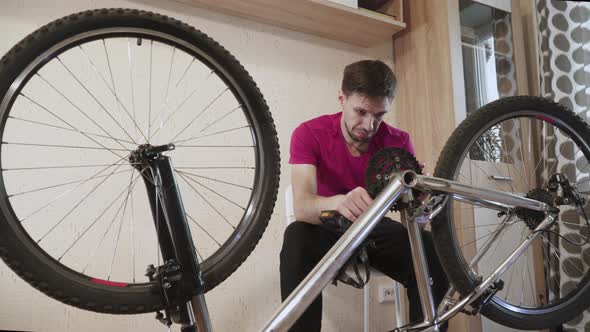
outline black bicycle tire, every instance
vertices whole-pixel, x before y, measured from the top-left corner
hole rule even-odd
[[[257,138],[264,156],[264,173],[260,181],[260,203],[252,212],[251,224],[246,229],[240,239],[236,241],[228,254],[219,258],[215,265],[201,265],[205,286],[205,291],[209,291],[229,277],[245,260],[257,245],[268,224],[276,201],[280,171],[279,145],[274,123],[265,100],[252,78],[244,68],[232,55],[213,39],[191,26],[169,17],[142,10],[116,8],[91,10],[70,15],[54,21],[40,28],[26,37],[10,50],[0,61],[0,96],[4,99],[14,80],[29,63],[50,47],[71,36],[96,29],[115,27],[132,27],[152,30],[169,34],[189,43],[203,51],[227,71],[228,78],[242,89],[257,131]],[[159,287],[149,283],[133,286],[128,286],[101,284],[90,281],[88,277],[61,265],[35,244],[13,217],[6,195],[0,203],[0,256],[9,267],[28,283],[45,294],[64,303],[91,311],[118,314],[142,313],[162,309],[162,300]],[[2,114],[2,131],[7,114]],[[4,184],[0,183],[3,191]]]
[[[463,154],[474,137],[482,128],[502,116],[522,110],[532,110],[558,118],[586,138],[586,144],[590,147],[590,127],[577,115],[562,105],[545,98],[529,96],[517,96],[504,98],[486,105],[468,116],[454,131],[444,146],[434,172],[434,176],[449,179],[453,177]],[[488,318],[508,327],[526,330],[536,330],[556,326],[572,319],[581,312],[590,306],[590,272],[581,282],[586,284],[568,301],[556,306],[523,314],[507,308],[494,299],[484,306],[481,313]],[[480,282],[472,272],[462,255],[454,236],[454,223],[449,220],[449,213],[450,205],[447,205],[432,223],[432,228],[436,250],[442,265],[455,289],[463,296],[470,294]],[[590,160],[590,155],[585,156]]]

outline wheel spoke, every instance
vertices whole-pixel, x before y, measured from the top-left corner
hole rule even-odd
[[[231,227],[235,230],[236,227],[228,221],[226,217],[221,214],[218,209],[213,206],[195,187],[186,179],[186,176],[181,173],[178,173],[181,177],[194,192],[210,207]]]
[[[180,145],[176,147],[178,148],[182,147],[187,148],[254,148],[257,146],[251,145]]]
[[[549,241],[547,242],[551,248],[553,248],[555,256],[558,258],[558,261],[562,261],[561,256],[558,254],[559,250],[554,244]],[[576,269],[582,275],[584,275],[584,272],[581,270],[570,261],[566,260],[563,260],[564,264],[560,266],[565,270],[565,266],[566,266],[565,262],[569,262],[570,263],[569,265]]]
[[[161,127],[169,121],[182,107],[195,93],[199,90],[200,86],[198,86],[173,110],[161,123],[160,125]],[[168,108],[165,103],[164,105],[164,109],[158,112],[153,121],[149,120],[149,126],[151,127],[158,117],[159,114],[166,109],[168,109]],[[148,138],[152,139],[151,138],[156,135],[159,130],[159,128],[154,133],[148,136]],[[210,71],[205,80],[207,80],[213,73],[213,71]]]
[[[527,260],[526,259],[526,264],[527,270],[529,270],[528,278],[529,280],[529,285],[531,293],[531,295],[533,299],[533,304],[536,306],[538,306],[536,293],[533,286],[532,273],[530,267],[529,261]]]
[[[112,226],[115,222],[117,218],[123,207],[123,202],[122,202],[113,217],[109,223],[107,228],[106,229],[103,233],[100,239],[88,259],[85,265],[82,269],[82,273],[85,273],[87,269],[94,260],[94,256],[95,257],[105,238]],[[62,255],[62,258],[67,252]]]
[[[521,286],[523,291],[521,292],[520,301],[520,305],[521,307],[524,299],[524,284],[526,276],[526,270],[527,270],[523,265],[523,271],[521,281]],[[525,263],[527,263],[529,250],[526,250],[524,258]],[[524,227],[522,232],[520,240],[522,244],[523,240],[522,236],[524,233]]]
[[[98,250],[102,244],[105,238],[112,226],[115,222],[120,211],[122,210],[123,206],[123,202],[122,202],[116,212],[113,216],[106,229],[95,247],[86,264],[82,269],[82,273],[85,273],[86,270],[91,263],[92,263],[95,256]]]
[[[487,177],[493,179],[494,181],[498,186],[500,188],[505,191],[509,191],[507,190],[505,190],[501,185],[500,187],[500,182],[493,177],[484,170],[476,163],[474,163],[479,169],[485,173]],[[495,161],[490,161],[490,162],[494,167],[498,173],[498,174],[502,174],[502,172],[497,168],[496,163]],[[485,152],[479,143],[479,142],[475,141],[476,144],[485,155]],[[510,182],[510,186],[512,190],[512,193],[515,193],[515,190],[511,183]]]
[[[207,166],[199,167],[201,166],[198,166],[194,167],[174,167],[178,170],[179,169],[255,169],[255,167],[246,167],[234,166],[236,167],[230,166],[225,166],[227,167],[219,166]]]
[[[161,105],[160,110],[168,101],[168,97],[171,79],[171,75],[176,48],[173,47],[172,50],[172,54],[171,56],[167,78],[167,81],[165,93],[163,100],[163,104]]]
[[[139,174],[134,180],[133,177],[134,173],[132,172],[131,176],[132,181],[130,181],[129,189],[127,187],[117,195],[114,200],[112,200],[110,204],[104,209],[102,211],[91,223],[74,241],[62,254],[58,259],[59,262],[79,241],[101,218],[115,203],[125,192],[126,190],[130,190],[135,184],[137,179],[139,178]],[[129,196],[129,192],[121,205],[114,214],[113,221],[119,213],[121,209],[126,203]],[[123,215],[125,212],[123,209]]]
[[[31,217],[49,206],[54,202],[72,192],[84,184],[91,180],[96,179],[99,175],[107,170],[112,167],[117,165],[122,166],[122,164],[118,164],[125,159],[121,158],[109,166],[106,167],[89,177],[83,182],[72,188],[63,192],[57,196],[49,202],[41,207],[18,221],[22,223]],[[113,172],[106,177],[107,178],[119,168],[117,167]]]
[[[121,126],[121,125],[106,108],[96,97],[78,78],[63,62],[59,57],[55,57],[58,61],[75,80],[86,92],[100,107],[111,119],[127,136],[127,137],[133,141],[133,137],[128,133],[126,129]]]
[[[233,131],[234,131],[241,129],[248,128],[252,127],[248,125],[246,126],[242,126],[234,128],[207,134],[194,137],[190,137],[190,138],[174,142],[172,143],[177,144],[178,147],[184,146],[183,142],[186,142],[196,140],[202,138],[216,135]],[[250,147],[252,146],[247,146]]]
[[[506,292],[504,300],[507,301],[508,297],[510,294],[510,286],[512,282],[513,277],[516,269],[511,269],[509,282],[509,286]],[[522,238],[524,233],[524,229],[519,225],[519,226],[521,230],[520,242],[522,243]],[[522,283],[521,286],[522,288]],[[497,245],[496,247],[498,247]],[[522,296],[522,293],[521,294]]]
[[[75,104],[68,98],[59,90],[52,84],[47,80],[41,75],[41,74],[38,73],[34,74],[42,80],[42,81],[48,85],[55,91],[71,105],[75,108],[81,113],[90,121],[107,135],[112,138],[114,139],[114,137],[109,133],[101,126],[83,111],[82,110],[79,106]],[[44,108],[39,104],[33,101],[33,100],[22,93],[20,94],[25,97],[34,103],[38,106]]]
[[[560,224],[568,225],[568,229],[569,227],[571,230],[571,226],[583,227],[587,227],[587,225],[585,224],[581,224],[573,223],[562,221],[558,221],[559,225]],[[576,230],[572,229],[573,230],[577,232]]]
[[[543,244],[546,244],[545,237],[540,233],[541,241],[541,248],[544,258],[543,266],[544,272],[544,281],[546,285],[546,289],[547,293],[546,300],[548,304],[551,303],[551,297],[552,293],[556,288],[555,278],[551,278],[551,265],[550,254],[548,254],[548,246]]]
[[[210,106],[216,102],[226,91],[229,91],[229,87],[226,87],[223,91],[216,96],[209,104],[192,119],[180,132],[173,137],[170,141],[174,141],[177,138],[190,126],[206,111],[208,110]]]
[[[103,38],[102,41],[103,48],[109,71],[109,74],[112,87],[112,93],[114,96],[115,103],[117,106],[117,113],[121,112],[120,106],[121,108],[122,103],[119,102],[119,100],[116,86],[113,74],[112,69],[110,58],[107,50],[106,43],[106,42]],[[82,49],[81,45],[79,49]],[[102,79],[102,75],[98,75],[101,76]]]
[[[486,224],[474,226],[473,226],[455,227],[455,230],[472,229],[476,228],[485,227],[494,226],[502,224],[504,222],[497,222],[499,223]]]
[[[196,58],[193,57],[191,61],[187,66],[180,78],[175,85],[175,88],[179,87],[178,86],[182,81],[192,65],[196,59]]]
[[[198,133],[201,133],[216,123],[217,123],[229,115],[242,108],[243,107],[242,105],[238,105],[237,107],[226,113],[222,116],[218,118],[199,131]],[[249,127],[248,125],[247,127]]]
[[[129,76],[131,87],[131,92],[132,112],[133,116],[132,118],[135,125],[136,131],[136,135],[138,132],[145,138],[147,143],[147,139],[139,126],[138,126],[136,118],[135,101],[135,93],[133,75],[133,70],[132,55],[130,39],[128,37],[127,39],[127,54],[129,69]]]
[[[187,217],[200,229],[208,236],[220,247],[223,245],[217,240],[206,230],[196,221],[196,219],[187,213]]]
[[[123,165],[118,165],[117,168],[95,186],[93,187],[89,193],[76,203],[74,207],[68,211],[65,215],[40,238],[37,242],[38,243],[40,242],[58,226],[73,212],[84,202],[105,182],[109,179],[118,168],[122,166]]]
[[[508,285],[505,292],[504,301],[507,301],[508,297],[509,296],[512,283],[512,279],[514,274],[514,269],[511,269],[509,278]]]
[[[141,134],[145,139],[145,136],[136,122],[135,113],[134,93],[133,88],[133,79],[131,75],[131,58],[130,49],[128,49],[128,53],[130,68],[130,78],[132,91],[131,92],[133,113],[133,117],[129,112],[122,101],[120,99],[118,94],[117,94],[108,53],[104,45],[105,55],[109,68],[111,80],[113,87],[108,84],[106,79],[99,71],[94,63],[83,48],[80,45],[79,47],[90,64],[94,71],[101,79],[109,91],[115,99],[118,109],[119,113],[120,111],[119,107],[122,107],[126,114],[131,120],[136,128]],[[138,143],[133,139],[133,144],[135,145]]]
[[[136,262],[135,255],[135,238],[134,233],[135,227],[134,204],[133,206],[134,199],[133,194],[133,190],[131,190],[130,195],[130,202],[131,206],[130,213],[131,217],[130,221],[131,225],[131,246],[132,268],[132,280],[134,284],[136,282],[135,271],[136,264],[134,263]]]
[[[572,228],[565,223],[561,222],[562,223],[563,223],[564,228],[568,229],[574,232],[574,234],[576,234],[580,236],[582,239],[582,243],[588,240],[589,239],[579,234],[578,233],[578,231]],[[563,235],[565,239],[572,241],[573,243],[577,243],[576,242],[574,239],[568,238],[564,235]],[[587,227],[587,225],[582,225],[585,227]],[[581,224],[580,226],[582,226]]]
[[[8,144],[24,146],[28,146],[49,147],[55,148],[74,149],[81,149],[98,150],[121,151],[128,152],[131,150],[125,149],[109,149],[100,147],[82,146],[69,145],[51,144],[32,143],[26,142],[11,142],[3,141],[2,144]]]
[[[496,233],[497,232],[489,232],[487,234],[477,238],[476,239],[469,242],[461,245],[461,248],[464,248],[470,245],[470,244],[477,243],[477,241],[481,240],[492,235]]]
[[[194,179],[187,176],[187,178],[193,182],[198,184],[202,187],[213,193],[218,196],[234,205],[239,208],[245,211],[247,209],[246,208],[231,200],[214,190],[204,185],[200,182]],[[182,172],[177,170],[177,173],[182,173]]]
[[[130,196],[131,191],[133,188],[134,184],[133,173],[130,179],[130,182],[126,197],[124,203],[123,211],[121,214],[119,228],[116,239],[115,247],[113,253],[110,264],[109,269],[107,280],[110,280],[111,276],[112,268],[118,247],[121,232],[125,214],[127,209],[128,200]],[[142,175],[138,175],[138,177],[134,180],[136,180]]]
[[[82,180],[71,181],[54,185],[48,186],[43,187],[25,191],[17,192],[19,193],[9,194],[7,195],[9,198],[21,195],[28,194],[45,190],[50,189],[58,188],[64,186],[79,183],[86,181],[86,179],[80,179]],[[116,172],[111,175],[113,175],[122,173],[131,171],[129,170],[125,170],[117,172]],[[108,175],[103,175],[95,177],[95,179],[110,176]]]
[[[469,181],[470,184],[472,184],[472,179],[469,178],[463,174],[462,173],[462,172],[457,173],[462,176],[468,181]]]
[[[28,167],[6,168],[1,170],[5,172],[10,171],[38,170],[61,169],[83,168],[90,168],[103,167],[112,166],[112,164],[94,164],[92,165],[70,165],[48,166]],[[73,182],[69,182],[67,183],[71,183]],[[79,181],[74,181],[77,182]]]
[[[152,98],[151,100],[152,92],[152,71],[153,63],[152,59],[153,49],[153,41],[154,40],[150,41],[150,47],[149,68],[149,82],[148,103],[148,122],[147,137],[148,135],[147,143],[149,144],[152,137],[150,133],[151,129],[151,114]]]
[[[195,247],[195,251],[198,257],[199,261],[201,261],[201,262],[205,260],[203,258],[197,249]]]
[[[472,269],[480,261],[490,248],[493,243],[497,238],[497,237],[501,235],[500,242],[506,232],[506,227],[510,227],[514,224],[511,221],[513,217],[512,215],[507,215],[505,219],[496,227],[494,231],[489,234],[495,235],[492,237],[487,239],[481,247],[482,249],[478,251],[474,257],[470,261],[469,265]],[[492,257],[495,252],[496,247],[492,251]],[[477,249],[477,242],[476,247]]]
[[[38,107],[44,110],[64,123],[91,140],[100,146],[112,153],[118,157],[122,157],[121,155],[113,151],[113,149],[108,148],[99,142],[84,134],[78,129],[49,110],[31,98],[21,92],[21,96],[28,100]],[[111,135],[107,132],[85,113],[66,98],[67,101],[76,108],[88,119],[100,129],[108,136],[119,143],[119,145],[124,146],[119,142]]]
[[[508,173],[510,178],[512,178],[512,176],[510,172],[510,164],[514,165],[514,167],[516,171],[521,178],[526,184],[529,191],[532,189],[526,177],[520,171],[520,169],[517,164],[510,156],[505,149],[505,145],[503,143],[503,148],[502,150],[508,161],[507,166]],[[525,173],[526,175],[526,169],[524,165],[526,164],[526,161],[524,160],[524,156],[522,156],[522,162]],[[522,146],[520,149],[522,155]],[[502,127],[502,131],[503,133],[503,129]]]
[[[523,149],[522,144],[522,141],[520,137],[520,131],[521,129],[520,122],[518,126],[516,126],[516,119],[515,121],[516,133],[517,141],[521,143],[520,151],[521,159],[523,167],[524,174],[528,174],[526,164],[526,160],[524,157]],[[529,190],[532,189],[532,188],[527,179],[518,172],[521,176],[521,177],[525,182]],[[518,170],[518,167],[515,168]]]
[[[180,173],[186,176],[192,177],[196,177],[206,179],[217,182],[226,184],[245,189],[252,190],[253,190],[253,188],[241,185],[234,183],[221,180],[209,177],[203,176],[196,174],[188,172],[182,171],[177,171]]]
[[[63,127],[46,123],[26,119],[12,116],[8,116],[9,119],[11,119],[39,125],[43,126],[48,127],[74,132],[78,132],[84,135],[94,136],[111,140],[119,142],[122,142],[130,144],[134,144],[133,142],[119,138],[114,138],[104,135],[87,132],[83,131],[79,131],[75,129]]]

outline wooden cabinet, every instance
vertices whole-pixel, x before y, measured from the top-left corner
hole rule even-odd
[[[238,1],[232,0],[175,0],[177,1],[221,12],[227,14],[255,20],[261,22],[336,40],[360,46],[367,47],[391,41],[392,35],[404,29],[406,24],[395,18],[403,17],[401,4],[401,0],[392,0],[391,6],[387,8],[388,15],[360,8],[353,8],[326,0],[242,0]]]

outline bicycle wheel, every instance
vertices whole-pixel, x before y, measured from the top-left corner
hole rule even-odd
[[[588,200],[568,203],[558,197],[564,193],[548,191],[548,183],[554,183],[552,175],[558,173],[565,175],[581,197],[590,193],[589,163],[590,155],[590,128],[582,119],[561,105],[538,97],[510,97],[489,104],[469,115],[454,132],[443,149],[435,170],[435,176],[486,188],[508,192],[536,199],[558,207],[560,212],[555,223],[548,229],[552,232],[541,232],[523,254],[499,277],[505,284],[482,310],[482,314],[503,325],[519,329],[540,329],[555,326],[571,320],[590,305],[589,261],[590,209]],[[468,295],[480,282],[479,277],[486,278],[529,235],[543,217],[526,210],[512,209],[507,213],[462,203],[449,196],[448,203],[432,225],[437,252],[454,287],[462,295]]]
[[[279,156],[277,135],[266,102],[250,76],[234,57],[215,41],[197,30],[172,18],[144,11],[124,9],[102,9],[77,13],[55,21],[34,32],[9,51],[0,62],[1,165],[0,188],[0,257],[23,279],[49,296],[80,308],[107,313],[141,313],[161,308],[160,289],[143,275],[148,265],[162,263],[147,194],[140,175],[130,163],[128,155],[142,144],[176,144],[176,149],[167,153],[172,160],[207,291],[219,284],[238,268],[256,246],[270,219],[278,190]]]

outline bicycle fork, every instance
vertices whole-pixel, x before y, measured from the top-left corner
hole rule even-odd
[[[174,150],[174,144],[160,146],[141,145],[134,153],[132,161],[136,168],[140,170],[146,187],[164,264],[156,268],[150,265],[147,275],[150,279],[159,281],[165,309],[168,317],[164,318],[160,313],[157,318],[168,326],[173,322],[181,324],[181,332],[211,332],[211,324],[204,296],[204,283],[194,245],[192,240],[180,194],[174,175],[171,159],[160,152]]]

